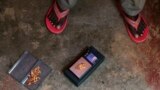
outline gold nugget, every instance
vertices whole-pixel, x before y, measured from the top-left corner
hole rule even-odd
[[[37,84],[35,83],[38,82],[40,79],[40,73],[41,75],[40,67],[38,65],[36,68],[32,69],[29,75],[28,76],[27,85]]]
[[[86,64],[85,63],[81,63],[79,64],[75,67],[79,70],[85,69],[86,68]]]

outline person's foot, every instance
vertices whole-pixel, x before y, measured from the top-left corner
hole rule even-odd
[[[48,14],[48,18],[52,25],[53,26],[57,29],[60,29],[61,27],[64,23],[67,17],[67,16],[64,17],[59,20],[58,19],[58,18],[53,10],[50,14],[49,16]]]
[[[127,25],[128,25],[128,27],[131,33],[136,38],[142,37],[144,33],[145,28],[148,26],[145,24],[144,20],[140,18],[140,16],[139,15],[136,15],[136,16],[129,16],[127,15],[127,17],[128,17],[126,20],[128,23]],[[128,18],[130,18],[128,19]],[[131,20],[133,20],[131,21]],[[130,20],[129,19],[130,19]],[[138,20],[139,19],[139,20]]]
[[[135,42],[138,43],[145,41],[149,33],[149,28],[145,19],[141,14],[139,14],[135,16],[130,16],[126,14],[119,3],[117,3],[117,7],[121,14],[124,20],[126,28],[130,38]]]
[[[62,10],[56,2],[55,0],[53,4],[51,7],[50,7],[48,12],[47,13],[46,18],[45,22],[46,20],[46,25],[50,32],[51,30],[52,33],[59,34],[64,31],[65,27],[66,29],[67,22],[67,18],[69,11],[70,10]]]

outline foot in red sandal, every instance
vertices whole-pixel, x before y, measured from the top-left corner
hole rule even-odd
[[[125,13],[120,5],[119,4],[118,8],[121,13],[124,20],[127,31],[130,37],[134,42],[138,43],[142,42],[146,40],[149,33],[149,28],[145,19],[141,14],[139,14],[136,16],[129,16]]]
[[[56,1],[57,0],[54,0],[52,5],[50,7],[45,18],[45,22],[48,29],[50,31],[55,34],[59,34],[63,32],[66,27],[68,18],[69,9],[67,10],[61,10]]]
[[[137,14],[137,19],[136,20],[130,19],[132,18],[127,17],[127,15],[124,16],[124,18],[126,26],[127,31],[130,37],[134,42],[139,43],[145,41],[147,37],[149,32],[149,28],[145,20],[141,15],[140,13],[138,16]]]

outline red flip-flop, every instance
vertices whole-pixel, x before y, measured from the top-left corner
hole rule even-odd
[[[144,17],[140,14],[138,14],[138,17],[135,21],[129,18],[125,13],[119,3],[118,5],[117,3],[118,7],[118,8],[122,16],[125,23],[126,28],[129,36],[130,36],[131,40],[132,40],[137,43],[144,42],[146,40],[149,33],[149,28],[147,23]],[[138,36],[138,37],[135,36],[139,35]]]
[[[46,15],[45,20],[46,25],[49,31],[55,34],[59,34],[63,32],[66,27],[68,18],[69,9],[64,11],[60,11],[59,6],[57,4],[56,0],[54,0],[52,5],[50,7]]]

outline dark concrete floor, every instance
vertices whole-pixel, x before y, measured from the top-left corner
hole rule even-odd
[[[153,23],[158,19],[151,20],[152,15],[147,13],[152,11],[152,9],[157,10],[154,15],[158,17],[159,13],[159,9],[160,5],[158,0],[156,0],[150,4],[154,7],[148,8],[150,2],[148,1],[144,11],[145,16],[150,19],[150,26],[154,26],[153,28],[151,27],[151,34],[146,42],[140,44],[136,44],[130,40],[128,36],[124,26],[123,21],[116,8],[113,0],[79,0],[76,6],[72,10],[69,17],[69,24],[66,30],[62,34],[58,35],[51,34],[46,28],[44,22],[44,17],[47,10],[52,0],[1,0],[0,3],[0,69],[0,90],[27,90],[19,84],[9,76],[6,74],[12,65],[16,62],[19,57],[25,50],[29,50],[35,56],[41,59],[45,62],[51,67],[52,67],[53,71],[47,78],[39,88],[38,90],[153,90],[150,88],[154,88],[160,85],[160,81],[156,80],[160,78],[159,72],[157,67],[160,66],[159,62],[160,52],[159,53],[160,47],[160,32],[158,24]],[[103,63],[81,86],[77,88],[63,75],[62,69],[72,61],[81,51],[84,47],[93,45],[107,57]],[[152,69],[157,71],[156,73],[157,79],[154,75]]]

